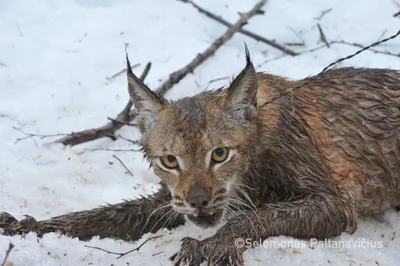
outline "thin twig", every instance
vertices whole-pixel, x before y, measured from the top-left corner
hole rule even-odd
[[[140,143],[140,141],[138,140],[132,140],[122,136],[123,135],[118,135],[118,137],[135,145],[139,145]]]
[[[319,23],[317,23],[317,25],[320,35],[320,41],[326,44],[327,47],[330,48],[330,46],[321,27]]]
[[[389,51],[382,51],[371,48],[372,49],[367,49],[370,51],[374,53],[387,55],[391,56],[400,57],[400,53],[393,53]],[[331,44],[343,44],[356,47],[359,48],[364,48],[364,46],[358,43],[353,43],[342,40],[338,41],[332,41]]]
[[[286,27],[293,32],[301,42],[297,43],[291,42],[293,43],[285,43],[285,45],[292,45],[303,46],[305,45],[305,41],[304,40],[298,32],[297,32],[292,28],[288,26]]]
[[[219,81],[229,79],[229,77],[220,77],[222,78],[218,78],[210,80],[208,83],[209,84]]]
[[[297,55],[297,53],[279,44],[272,40],[265,38],[254,33],[241,28],[237,31],[258,41],[260,41],[269,45],[277,49],[282,51],[287,54],[293,56]],[[199,12],[204,14],[210,18],[215,20],[220,23],[228,27],[232,27],[233,25],[229,22],[224,19],[220,16],[214,14],[201,7],[195,3],[191,0],[177,0],[179,1],[190,4],[199,11]],[[256,10],[256,14],[260,14],[260,12]]]
[[[132,173],[126,166],[120,158],[115,155],[112,156],[117,159],[125,169],[131,176],[134,176]]]
[[[14,247],[14,244],[11,242],[10,242],[3,261],[1,265],[0,266],[5,266],[8,258],[11,252]]]
[[[124,108],[117,116],[117,117],[105,125],[101,127],[82,131],[76,133],[72,133],[65,137],[54,142],[57,143],[61,143],[65,145],[75,146],[83,143],[104,137],[109,137],[115,140],[115,132],[122,127],[124,123],[128,123],[133,120],[137,113],[131,111],[132,103],[130,99]],[[146,66],[140,78],[143,82],[146,77],[151,67],[150,61]]]
[[[153,257],[161,254],[165,252],[163,251],[153,254],[152,255]],[[392,238],[392,240],[393,240],[393,239]]]
[[[318,20],[321,20],[323,16],[324,16],[328,13],[332,11],[332,8],[325,10],[321,12],[320,16],[319,16],[314,19]]]
[[[137,251],[138,252],[142,246],[144,246],[148,241],[156,239],[162,236],[160,235],[158,236],[150,237],[137,247],[133,249],[126,252],[121,253],[119,252],[115,252],[106,250],[102,248],[93,246],[85,245],[83,246],[90,248],[106,252],[106,253],[116,255],[120,255],[116,258],[118,259],[122,257],[135,251]]]
[[[141,150],[137,149],[117,149],[103,148],[105,149],[101,148],[91,148],[93,149],[88,148],[86,149],[82,149],[85,151],[105,151],[122,152],[138,152]]]
[[[397,38],[400,34],[400,30],[394,34],[386,38],[379,41],[373,43],[361,49],[360,49],[354,53],[330,63],[317,74],[310,78],[309,78],[303,83],[295,87],[286,90],[281,92],[277,96],[273,97],[262,105],[260,108],[261,108],[295,91],[308,85],[318,78],[323,74],[327,72],[329,69],[337,64],[350,59],[356,56],[361,53],[381,44],[393,39]]]
[[[14,143],[14,144],[18,143],[20,141],[30,138],[39,137],[37,138],[43,139],[51,137],[67,136],[70,134],[62,134],[64,133],[56,134],[52,134],[46,135],[31,133],[26,132],[20,128],[14,127],[13,128],[13,129],[18,131],[24,134],[25,136],[26,137],[19,138],[18,137]]]
[[[127,70],[127,68],[125,68],[121,70],[110,77],[106,77],[106,79],[110,81],[120,75],[126,72]],[[138,63],[132,66],[130,67],[133,69],[141,65],[139,64],[141,63]]]
[[[23,36],[23,34],[21,29],[19,25],[19,23],[16,23],[17,28],[19,33],[22,38]]]
[[[223,35],[213,42],[211,46],[202,53],[197,55],[188,65],[181,69],[171,74],[169,80],[163,83],[157,91],[158,93],[163,94],[170,88],[175,84],[179,82],[187,73],[193,72],[196,67],[202,63],[209,57],[213,55],[216,51],[219,48],[225,43],[232,38],[233,35],[240,30],[241,27],[247,23],[249,19],[259,12],[266,2],[266,0],[261,0],[248,12],[242,14],[237,22],[233,25],[228,23],[229,27],[227,31]]]

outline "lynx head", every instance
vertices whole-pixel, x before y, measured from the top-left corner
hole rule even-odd
[[[180,99],[176,101],[168,101],[151,90],[133,74],[128,64],[128,80],[130,97],[138,113],[137,120],[138,127],[142,134],[142,143],[145,156],[149,161],[156,175],[160,177],[170,189],[172,197],[171,204],[175,211],[185,214],[187,218],[199,225],[206,227],[215,225],[229,207],[230,200],[236,193],[239,188],[242,175],[247,171],[252,155],[252,144],[257,131],[255,119],[257,115],[256,106],[256,98],[258,83],[255,71],[246,47],[247,65],[229,86],[229,88],[203,92],[194,96]]]

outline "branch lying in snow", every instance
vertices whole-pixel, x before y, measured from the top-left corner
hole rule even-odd
[[[180,81],[187,73],[191,73],[196,67],[202,63],[209,57],[213,55],[216,51],[219,48],[230,39],[236,32],[240,31],[241,27],[247,23],[250,18],[261,11],[261,9],[266,2],[266,0],[260,0],[249,12],[241,14],[240,19],[233,25],[229,23],[229,27],[227,31],[220,37],[208,48],[202,53],[197,55],[187,66],[171,74],[169,80],[163,83],[159,89],[156,91],[163,95],[167,90]]]
[[[265,43],[287,54],[292,56],[296,56],[298,54],[297,53],[279,44],[272,40],[265,38],[254,33],[241,28],[237,31],[239,32],[258,41]],[[209,11],[206,10],[195,3],[191,0],[177,0],[179,1],[190,4],[199,11],[199,12],[204,14],[210,18],[215,20],[220,23],[228,27],[232,27],[231,23],[225,20],[220,16],[214,14]]]
[[[133,176],[132,172],[128,169],[121,159],[115,155],[112,156],[117,159],[120,163],[131,176]]]
[[[14,143],[14,144],[18,143],[18,142],[26,139],[31,138],[37,137],[41,139],[52,137],[61,136],[68,136],[68,134],[61,134],[63,133],[57,134],[52,134],[46,135],[30,133],[23,131],[21,128],[13,127],[13,129],[18,131],[24,134],[25,136],[26,137],[19,138],[18,137]]]
[[[14,247],[13,242],[12,244],[10,241],[9,246],[7,250],[3,261],[1,265],[0,266],[5,266],[7,262],[7,260],[9,256],[9,255]]]
[[[119,113],[115,119],[110,119],[111,121],[105,125],[101,127],[92,129],[85,130],[80,132],[74,132],[67,136],[54,142],[61,143],[65,145],[73,146],[104,137],[108,137],[114,140],[116,139],[115,132],[123,126],[133,120],[136,115],[135,111],[131,111],[132,103],[130,99],[123,110]],[[146,77],[151,67],[150,61],[146,66],[140,78],[143,82]]]
[[[260,0],[249,12],[241,14],[240,18],[234,25],[230,24],[229,28],[223,35],[213,42],[211,46],[202,53],[198,54],[190,63],[181,69],[170,74],[169,78],[156,90],[160,95],[164,94],[172,87],[184,78],[188,73],[192,73],[194,69],[205,61],[210,57],[239,30],[242,26],[246,24],[249,19],[261,11],[262,6],[266,3],[266,0]],[[104,137],[108,137],[114,140],[116,139],[115,132],[124,125],[131,122],[136,117],[136,113],[134,109],[131,110],[132,106],[132,102],[130,100],[125,107],[115,119],[111,119],[111,122],[103,126],[98,128],[85,130],[80,132],[72,133],[66,137],[57,140],[56,143],[61,143],[65,145],[75,146],[83,143]],[[141,77],[143,81],[150,67],[150,62]]]
[[[87,245],[83,245],[86,247],[103,251],[109,254],[120,255],[116,258],[118,259],[122,257],[135,251],[139,251],[141,247],[145,245],[145,244],[151,240],[153,240],[161,237],[161,235],[158,236],[150,237],[137,247],[133,249],[123,253],[109,251],[101,248],[99,247],[91,246]]]

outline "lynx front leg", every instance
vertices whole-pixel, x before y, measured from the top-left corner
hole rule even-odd
[[[242,265],[243,261],[242,254],[248,246],[244,245],[238,246],[237,238],[247,242],[264,240],[270,237],[283,235],[298,238],[315,238],[322,239],[337,236],[344,232],[354,233],[357,226],[357,216],[347,204],[331,198],[311,198],[292,202],[266,205],[261,209],[254,212],[250,211],[240,214],[231,220],[225,225],[219,229],[215,235],[201,241],[195,239],[187,238],[182,240],[181,250],[173,256],[171,258],[175,266],[184,265],[197,266],[206,260],[211,265]]]
[[[136,200],[131,200],[118,204],[101,207],[90,210],[71,213],[55,217],[42,221],[36,221],[33,217],[29,216],[19,222],[9,214],[5,213],[0,214],[0,227],[2,227],[5,235],[12,235],[31,232],[30,231],[36,232],[40,236],[46,233],[59,231],[62,233],[72,237],[77,237],[82,240],[87,240],[94,236],[116,238],[127,240],[137,240],[145,233],[154,232],[163,227],[171,229],[184,223],[184,218],[180,215],[176,214],[168,205],[171,199],[168,189],[163,186],[161,190],[148,198],[143,198]]]

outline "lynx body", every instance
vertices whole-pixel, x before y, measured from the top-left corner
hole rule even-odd
[[[143,233],[158,231],[162,227],[173,228],[185,223],[186,218],[203,227],[210,227],[226,221],[213,236],[202,240],[183,238],[180,252],[170,257],[175,265],[199,265],[206,260],[211,265],[242,265],[244,249],[234,247],[234,240],[239,237],[257,240],[280,235],[302,238],[327,238],[337,236],[344,232],[355,233],[359,217],[375,214],[400,205],[400,72],[388,69],[344,68],[332,70],[308,79],[295,81],[263,73],[256,73],[246,48],[247,65],[228,88],[206,91],[191,97],[170,101],[154,93],[134,75],[128,65],[129,93],[138,113],[137,122],[142,135],[143,153],[162,182],[160,191],[149,197],[64,215],[39,222],[32,217],[18,222],[5,212],[0,217],[0,225],[7,235],[34,231],[40,235],[57,230],[84,240],[94,236],[139,239]],[[264,104],[287,90],[308,82],[305,86],[268,104]]]

